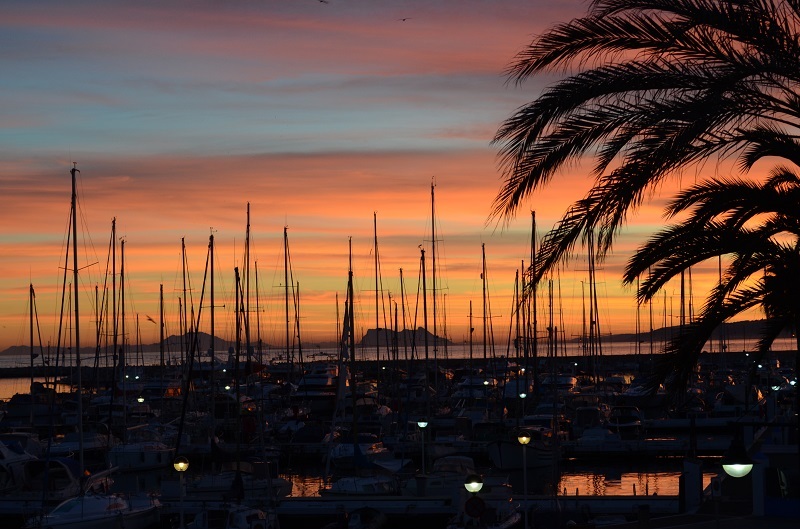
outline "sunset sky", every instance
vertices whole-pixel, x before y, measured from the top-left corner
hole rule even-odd
[[[283,228],[287,225],[293,282],[299,283],[301,338],[306,344],[334,338],[346,293],[349,240],[352,236],[357,336],[375,326],[373,217],[376,213],[383,302],[400,301],[400,267],[403,271],[408,312],[417,305],[421,244],[431,258],[431,183],[435,184],[439,324],[456,343],[468,340],[469,302],[473,302],[475,341],[482,340],[481,244],[485,242],[492,327],[499,348],[505,349],[510,320],[515,270],[529,260],[531,210],[535,210],[540,237],[587,188],[586,167],[573,166],[529,202],[507,226],[486,221],[501,183],[493,134],[518,106],[535,98],[553,78],[538,78],[520,87],[507,84],[503,72],[516,53],[547,27],[583,14],[587,4],[579,0],[337,0],[113,1],[105,0],[43,1],[9,0],[0,7],[0,89],[0,221],[0,348],[29,344],[29,284],[34,284],[39,329],[34,342],[55,345],[70,206],[70,167],[78,162],[81,346],[95,345],[95,286],[104,284],[112,217],[125,248],[125,306],[128,340],[134,344],[137,314],[143,343],[157,342],[157,330],[159,287],[163,283],[168,334],[178,334],[178,298],[182,296],[181,238],[185,239],[191,297],[198,311],[209,235],[215,233],[216,333],[232,339],[234,266],[243,269],[247,203],[251,212],[251,311],[251,333],[276,346],[285,342]],[[602,332],[633,332],[636,311],[632,291],[621,288],[620,272],[631,249],[661,224],[659,200],[639,211],[620,238],[615,254],[597,270]],[[561,326],[569,339],[581,331],[581,281],[586,281],[586,261],[579,255],[559,275]],[[672,324],[678,311],[677,285],[669,286],[662,302]],[[715,265],[695,271],[697,286],[717,274]],[[208,293],[200,328],[208,333]],[[663,326],[665,309],[658,306],[655,327]]]

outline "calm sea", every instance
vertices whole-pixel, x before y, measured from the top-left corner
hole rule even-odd
[[[517,353],[510,344],[500,344],[484,348],[483,344],[459,344],[445,346],[441,344],[434,350],[433,344],[429,344],[428,355],[430,359],[435,358],[466,359],[471,357],[477,359],[503,357],[516,357]],[[646,340],[641,342],[608,340],[603,342],[601,351],[603,355],[647,355],[660,353],[661,344],[651,344]],[[157,352],[137,352],[128,354],[128,365],[158,365],[161,361],[161,354]],[[363,347],[356,346],[356,356],[358,360],[373,360],[387,358],[387,348]],[[17,367],[29,367],[32,360],[26,355],[0,355],[0,368]],[[727,344],[727,352],[751,352],[755,350],[756,340],[730,340]],[[285,348],[272,348],[253,353],[256,360],[267,362],[273,359],[285,359]],[[337,350],[308,347],[302,353],[306,361],[322,357],[335,358]],[[584,352],[579,343],[569,342],[559,347],[558,356],[583,356]],[[425,351],[421,346],[415,351],[401,345],[397,353],[398,359],[417,358],[425,358]],[[778,338],[773,345],[773,352],[796,350],[796,342],[794,338]],[[181,363],[182,357],[180,352],[167,352],[164,358],[164,364],[176,365]],[[214,356],[220,361],[226,362],[231,354],[227,351],[217,351]],[[717,353],[719,344],[709,342],[705,350],[711,353]],[[106,367],[114,364],[110,358],[100,358],[98,364]],[[70,356],[60,360],[61,364],[75,364]],[[94,361],[94,356],[90,359],[85,356],[82,360],[84,366]],[[34,365],[41,366],[43,359],[39,357],[34,360]],[[544,355],[544,345],[540,343],[540,358]],[[204,351],[203,361],[209,356]],[[298,351],[291,353],[297,358]]]

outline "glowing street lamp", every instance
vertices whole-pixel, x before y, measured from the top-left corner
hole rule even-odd
[[[470,526],[478,526],[476,522],[482,518],[486,510],[485,502],[476,494],[482,489],[483,484],[481,476],[476,474],[471,474],[466,477],[464,484],[465,489],[472,495],[464,502],[464,513],[474,520]]]
[[[183,503],[184,497],[184,475],[189,467],[189,460],[184,456],[179,456],[174,459],[173,464],[174,469],[179,473],[180,479],[180,529],[184,529],[185,527],[184,507]]]
[[[475,474],[471,474],[466,477],[464,484],[465,489],[472,494],[476,494],[482,489],[483,485],[482,479],[480,475]]]
[[[735,436],[728,450],[724,453],[721,461],[723,470],[730,476],[736,478],[743,477],[750,473],[753,467],[753,461],[748,455],[740,435]]]
[[[426,471],[425,466],[425,440],[424,431],[428,424],[427,419],[421,419],[416,423],[420,429],[421,441],[421,449],[422,469],[422,473],[424,476]]]
[[[523,495],[525,499],[524,510],[524,525],[525,529],[529,528],[528,521],[528,492],[527,488],[528,486],[527,471],[526,450],[531,438],[530,432],[526,430],[520,430],[516,438],[522,447],[522,453],[523,457],[522,461],[523,469]]]

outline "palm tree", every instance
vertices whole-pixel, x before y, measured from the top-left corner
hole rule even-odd
[[[779,156],[797,165],[800,160],[800,144],[794,134],[800,122],[800,2],[795,0],[593,0],[586,16],[554,27],[535,39],[508,68],[509,81],[520,84],[532,76],[569,68],[576,70],[547,89],[539,98],[517,110],[499,129],[493,141],[501,147],[499,156],[505,182],[495,200],[492,217],[507,220],[533,191],[550,183],[564,167],[587,157],[592,158],[594,185],[586,195],[577,199],[543,241],[536,270],[537,279],[555,268],[593,229],[597,234],[598,256],[605,255],[630,212],[649,198],[667,178],[701,165],[735,158],[744,173],[765,156]]]
[[[688,217],[656,234],[630,258],[623,280],[630,285],[643,274],[646,279],[640,284],[638,295],[640,303],[652,299],[669,280],[698,263],[718,257],[732,256],[718,286],[712,290],[697,320],[689,325],[667,348],[653,382],[660,382],[670,374],[676,388],[684,387],[703,347],[716,327],[728,319],[754,307],[762,307],[766,316],[758,346],[761,353],[766,352],[779,333],[788,326],[800,329],[800,223],[795,209],[800,200],[800,177],[785,168],[776,168],[763,185],[732,179],[713,179],[684,190],[668,207],[667,211],[672,218],[688,213]]]
[[[550,28],[519,54],[508,70],[509,80],[519,85],[534,75],[567,69],[574,70],[506,120],[495,135],[505,183],[496,197],[492,217],[507,220],[533,191],[550,183],[562,169],[585,158],[591,159],[593,186],[585,196],[577,198],[542,242],[530,285],[557,267],[579,243],[588,243],[596,232],[597,256],[603,258],[631,212],[647,200],[669,179],[686,171],[736,160],[743,175],[765,157],[777,157],[800,167],[800,0],[592,0],[587,16]],[[752,199],[747,207],[729,201],[728,215],[703,217],[702,207],[694,212],[696,224],[706,231],[690,231],[676,227],[662,234],[662,248],[650,243],[636,256],[627,278],[649,259],[661,267],[648,279],[639,296],[651,295],[656,284],[695,261],[730,252],[733,256],[722,282],[711,292],[698,321],[670,346],[665,357],[680,384],[715,325],[748,308],[760,305],[768,318],[762,346],[776,327],[800,322],[800,262],[796,213],[775,207],[772,216],[753,229],[740,220],[759,205]],[[712,182],[707,191],[724,202],[729,182]],[[800,408],[800,391],[796,391],[796,411]],[[800,370],[800,341],[795,366]],[[777,234],[790,234],[788,243]]]

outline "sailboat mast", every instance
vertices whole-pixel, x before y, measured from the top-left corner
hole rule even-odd
[[[76,161],[71,170],[71,177],[72,191],[71,196],[73,263],[74,314],[75,342],[75,356],[77,375],[77,388],[76,392],[77,404],[79,447],[79,459],[80,471],[84,472],[83,428],[82,417],[83,417],[82,396],[82,381],[80,347],[80,330],[79,309],[78,290],[79,286],[78,282],[77,233],[77,200],[76,173],[80,172],[76,168]]]
[[[398,320],[399,315],[398,311],[397,302],[396,300],[394,303],[394,331],[392,334],[392,358],[397,364],[397,361],[400,357],[400,344],[397,339],[399,335],[400,331],[400,320]],[[392,310],[392,301],[391,294],[389,296],[389,310]],[[394,371],[393,369],[390,375],[394,376]]]
[[[515,337],[513,341],[515,350],[515,359],[519,364],[520,358],[521,332],[522,324],[522,313],[520,301],[520,276],[519,271],[515,271],[514,291],[513,296],[514,298],[512,303],[515,321],[509,321],[510,329],[509,335],[511,335],[511,330],[512,324],[514,329]],[[521,269],[524,270],[524,260],[521,264]]]
[[[358,444],[358,409],[356,406],[356,401],[358,393],[356,390],[356,335],[355,313],[353,307],[355,300],[355,294],[353,288],[353,239],[349,238],[347,244],[348,248],[347,281],[347,298],[349,302],[347,305],[347,314],[345,321],[348,336],[347,343],[350,350],[350,396],[353,407],[353,419],[351,435],[355,444],[353,454]]]
[[[679,328],[681,334],[686,323],[685,306],[685,274],[684,270],[681,270],[680,275],[680,297],[679,320]]]
[[[121,258],[120,273],[120,294],[121,316],[121,321],[122,343],[119,357],[121,370],[121,378],[123,386],[123,405],[127,405],[127,400],[126,357],[126,338],[127,338],[125,322],[125,311],[124,268],[124,246],[125,240],[120,240],[120,254]],[[123,420],[124,420],[127,414],[123,414]]]
[[[245,268],[244,272],[245,276],[244,312],[243,317],[245,336],[246,356],[247,362],[251,362],[251,352],[250,329],[249,321],[250,311],[249,303],[250,301],[250,204],[248,201],[247,206],[247,223],[246,230],[245,253]]]
[[[402,315],[403,327],[402,331],[403,339],[404,355],[404,359],[407,363],[409,359],[408,354],[407,343],[406,320],[405,295],[404,279],[403,274],[403,269],[399,268],[400,282],[401,311]],[[408,369],[409,374],[411,369]]]
[[[640,319],[641,305],[637,300],[636,311],[636,320],[635,324],[636,330],[635,332],[636,336],[636,340],[635,353],[637,358],[641,355],[641,339],[640,335],[641,331],[641,323]],[[636,288],[637,298],[639,293],[640,283],[640,276],[637,275],[636,282]]]
[[[185,365],[188,358],[188,335],[190,331],[189,329],[187,316],[189,308],[187,302],[187,290],[186,279],[187,275],[186,264],[186,257],[185,238],[181,237],[182,261],[182,270],[183,292],[183,305],[182,320],[183,324],[182,357],[182,361]]]
[[[112,336],[112,341],[113,345],[112,352],[112,358],[118,354],[118,325],[116,293],[116,219],[115,216],[112,220],[111,234],[112,260]],[[113,369],[117,369],[115,365]]]
[[[474,330],[473,321],[473,314],[472,300],[469,301],[469,372],[471,377],[473,373],[473,334]]]
[[[241,410],[241,388],[240,369],[241,347],[241,330],[244,304],[241,299],[241,281],[238,267],[234,268],[235,279],[236,329],[235,328],[236,342],[234,369],[236,408],[236,414],[235,418],[237,426],[235,435],[236,449],[236,469],[238,474],[240,468],[240,460],[239,456],[241,445],[241,420],[240,416]]]
[[[30,385],[30,393],[33,394],[34,390],[33,386],[34,382],[34,308],[35,296],[33,284],[30,282],[29,291],[29,325],[30,361],[31,374]],[[33,406],[31,406],[31,424],[33,424]]]
[[[298,358],[300,365],[304,365],[302,342],[300,332],[300,286],[299,281],[296,284],[296,293],[294,297],[295,313],[294,317],[295,325],[295,337],[297,340]]]
[[[483,355],[484,365],[486,365],[487,359],[487,303],[486,280],[485,244],[482,242],[482,270],[481,274],[482,282],[483,317]]]
[[[582,308],[582,333],[581,340],[582,352],[582,356],[588,357],[589,353],[589,343],[587,327],[586,314],[585,284],[581,280]]]
[[[380,334],[379,311],[379,275],[378,252],[377,225],[377,213],[373,211],[374,257],[375,283],[375,318],[376,340],[376,360],[380,362]]]
[[[424,365],[425,375],[425,390],[427,396],[428,390],[429,349],[428,330],[427,294],[426,279],[425,254],[424,248],[420,248],[421,252],[422,289],[423,299],[424,344],[425,361]]]
[[[258,345],[258,362],[263,365],[263,344],[261,334],[260,317],[261,313],[260,309],[259,284],[259,278],[258,261],[256,260],[254,264],[255,280],[256,301],[256,305],[255,309],[256,313],[256,341]]]
[[[210,281],[210,330],[211,344],[209,350],[210,361],[209,382],[211,389],[211,402],[212,410],[216,402],[216,395],[214,379],[215,361],[215,299],[214,276],[214,236],[212,231],[209,238]]]
[[[163,288],[163,283],[161,283],[159,291],[159,351],[160,363],[159,367],[160,379],[160,385],[161,391],[163,391],[164,385],[164,329],[164,311]],[[164,400],[163,397],[160,401],[160,410],[163,414],[163,404]]]
[[[518,312],[518,319],[521,319],[521,329],[519,324],[518,326],[517,337],[519,342],[518,347],[522,346],[522,367],[525,371],[525,379],[527,380],[527,375],[529,355],[529,347],[528,332],[529,328],[528,323],[528,298],[527,294],[526,269],[523,258],[521,262],[520,275],[520,293],[516,307]]]
[[[537,312],[537,294],[538,280],[536,256],[536,220],[535,211],[531,211],[532,222],[531,237],[531,286],[530,284],[532,306],[531,309],[533,315],[529,319],[532,323],[532,362],[533,368],[532,379],[537,381],[538,345],[538,330],[537,326],[538,322]]]
[[[289,324],[290,326],[289,317],[289,291],[288,272],[289,268],[288,257],[288,232],[287,234],[288,227],[284,226],[284,271],[285,301],[285,329],[286,351],[286,361],[292,366],[293,363],[290,359],[290,331]]]
[[[431,259],[432,277],[432,299],[433,321],[433,349],[434,365],[435,387],[438,387],[438,340],[437,317],[437,301],[436,268],[436,242],[435,219],[435,207],[434,196],[435,184],[431,181],[431,218],[432,240],[432,255]]]
[[[651,297],[648,302],[649,308],[649,338],[650,342],[649,353],[651,360],[654,353],[654,324],[653,301],[653,297]],[[648,277],[650,274],[650,269],[648,266]]]
[[[589,297],[589,348],[590,364],[593,376],[597,375],[594,371],[595,341],[595,328],[594,324],[596,315],[594,314],[593,293],[594,288],[593,265],[593,231],[590,230],[588,234],[588,274]]]

